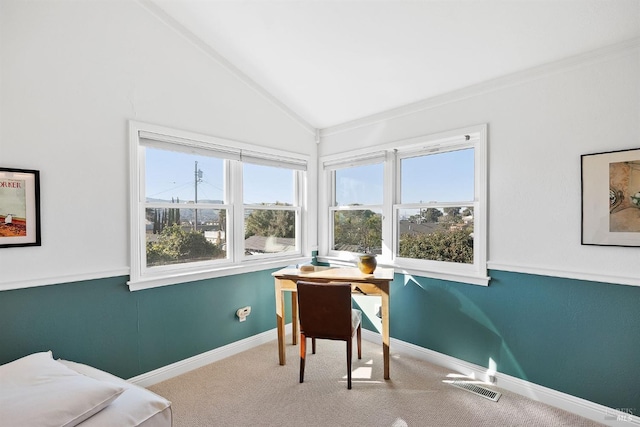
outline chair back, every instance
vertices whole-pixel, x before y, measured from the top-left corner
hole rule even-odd
[[[353,337],[352,318],[351,283],[320,283],[297,281],[298,307],[301,331],[306,337],[341,340],[349,340]]]

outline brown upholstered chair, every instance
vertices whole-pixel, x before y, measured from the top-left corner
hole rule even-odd
[[[351,283],[320,283],[297,281],[298,308],[300,323],[300,384],[304,379],[304,375],[306,355],[306,338],[312,338],[312,351],[315,355],[315,338],[346,341],[347,347],[348,389],[351,389],[351,382],[352,348],[353,336],[357,333],[358,358],[361,359],[361,324],[362,314],[360,310],[352,309],[351,294]]]

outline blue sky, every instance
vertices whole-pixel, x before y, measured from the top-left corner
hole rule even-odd
[[[472,201],[474,196],[474,149],[461,150],[426,156],[407,158],[402,160],[401,167],[401,190],[402,198],[401,203],[408,203],[462,201]],[[383,169],[382,164],[374,164],[344,169],[340,169],[336,173],[337,201],[340,206],[356,203],[370,205],[382,204],[383,180]]]
[[[198,162],[197,168],[202,171],[202,178],[198,185],[198,200],[223,200],[223,160],[191,154],[146,148],[146,198],[170,200],[177,197],[182,201],[193,201],[195,197],[195,162]]]
[[[474,165],[474,157],[473,148],[432,155],[402,159],[402,184],[402,203],[465,201],[473,201]],[[198,155],[147,148],[146,183],[146,197],[169,200],[173,197],[185,202],[195,200],[195,161],[202,174],[198,184],[198,200],[223,200],[223,160]],[[293,174],[292,170],[244,163],[244,203],[258,203],[293,202]],[[355,203],[370,205],[382,205],[383,177],[382,163],[338,170],[336,176],[338,204],[342,206]]]
[[[224,173],[223,166],[225,161],[215,158],[178,152],[146,148],[146,197],[151,198],[169,200],[177,198],[185,202],[195,200],[195,189],[196,161],[198,170],[203,172],[198,183],[198,200],[223,200]],[[285,169],[244,163],[244,197],[245,203],[273,203],[278,202],[293,203],[293,171]]]
[[[401,191],[403,203],[468,201],[474,201],[474,149],[466,149],[425,156],[402,159],[402,187]]]

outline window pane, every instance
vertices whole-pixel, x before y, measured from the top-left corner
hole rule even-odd
[[[398,221],[399,245],[398,252],[399,257],[429,260],[473,264],[473,209],[469,207],[461,208],[444,208],[440,209],[432,208],[399,210]]]
[[[349,210],[333,211],[334,237],[333,250],[353,252],[381,254],[382,230],[382,215],[380,210]]]
[[[361,205],[381,205],[383,202],[383,163],[341,169],[335,170],[335,206]]]
[[[474,201],[474,150],[471,148],[462,150],[402,159],[401,164],[401,203],[418,203],[441,202]]]
[[[249,255],[271,253],[269,254],[295,251],[295,233],[296,215],[295,211],[291,210],[253,209],[245,209],[245,255]]]
[[[244,204],[263,205],[293,205],[294,201],[294,171],[290,169],[245,163],[243,166],[243,190]]]
[[[146,258],[148,267],[220,259],[226,258],[226,210],[171,208],[146,208]],[[198,224],[196,228],[196,217]]]
[[[145,180],[145,196],[147,202],[160,201],[196,202],[205,203],[223,203],[224,197],[224,160],[218,158],[158,149],[146,147]]]

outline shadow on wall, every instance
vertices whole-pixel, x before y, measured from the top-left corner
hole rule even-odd
[[[391,307],[391,333],[393,337],[487,368],[490,373],[501,372],[516,372],[519,377],[526,380],[527,376],[515,358],[497,327],[483,309],[471,299],[446,282],[437,280],[429,280],[429,286],[423,284],[417,279],[410,275],[400,275],[403,279],[403,286],[392,288]]]

